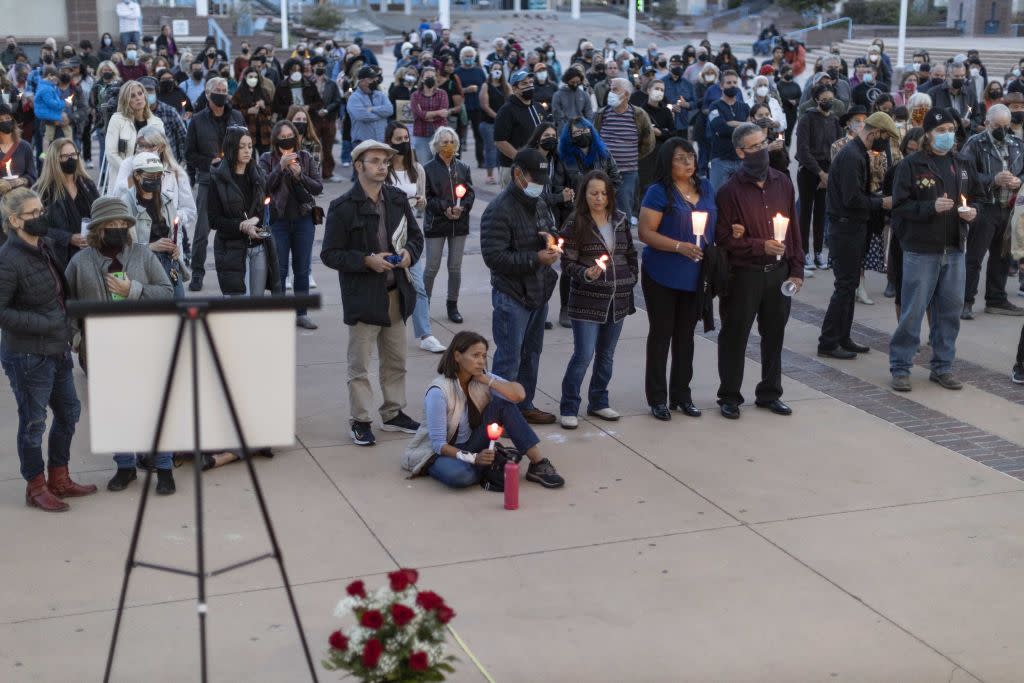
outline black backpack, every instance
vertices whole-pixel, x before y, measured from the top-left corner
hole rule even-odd
[[[495,449],[495,456],[492,463],[484,472],[480,482],[481,487],[485,490],[500,492],[504,492],[504,472],[505,464],[509,461],[519,463],[523,456],[514,448],[507,448],[500,444],[496,444]]]

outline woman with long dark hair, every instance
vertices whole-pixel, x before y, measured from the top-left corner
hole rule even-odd
[[[565,483],[548,459],[541,456],[538,436],[527,423],[517,405],[526,397],[522,384],[503,379],[487,371],[488,342],[481,334],[468,331],[459,331],[438,363],[438,376],[427,389],[425,400],[425,418],[403,455],[402,467],[414,476],[428,475],[452,488],[464,488],[476,484],[494,461],[495,453],[488,446],[487,424],[500,423],[518,451],[531,461],[525,478],[549,488],[559,488]]]
[[[568,310],[573,332],[574,350],[563,377],[559,420],[563,428],[574,429],[578,426],[578,412],[581,401],[580,388],[585,374],[593,359],[594,367],[588,392],[587,414],[609,421],[619,420],[620,414],[610,407],[607,388],[611,378],[615,350],[625,317],[635,312],[633,293],[639,270],[637,254],[631,235],[629,220],[625,213],[616,209],[614,188],[609,177],[600,170],[588,172],[582,180],[574,211],[560,233],[565,240],[561,266],[570,283]]]
[[[645,391],[652,415],[658,420],[671,420],[670,410],[678,410],[693,418],[702,414],[693,403],[690,388],[693,373],[694,331],[699,318],[698,289],[704,245],[713,244],[717,212],[713,190],[707,179],[696,175],[697,161],[695,148],[683,138],[672,138],[664,143],[659,153],[655,173],[655,183],[648,188],[642,203],[638,232],[640,241],[644,243],[641,283],[648,311],[649,329],[646,348]],[[705,232],[699,240],[694,231],[694,215],[697,211],[705,214]],[[666,366],[670,348],[672,353],[672,364],[669,382],[666,387]]]
[[[257,152],[261,155],[270,151],[271,135],[274,124],[274,112],[272,108],[275,88],[270,80],[262,76],[256,68],[250,66],[243,72],[237,89],[232,97],[232,106],[243,114],[250,133],[255,141]]]

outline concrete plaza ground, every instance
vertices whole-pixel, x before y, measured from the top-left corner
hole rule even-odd
[[[1023,669],[1020,577],[1024,562],[1024,482],[999,470],[1024,470],[1023,390],[1006,379],[1021,320],[983,315],[963,326],[961,370],[970,383],[961,393],[946,392],[916,370],[914,393],[897,397],[886,389],[887,357],[880,346],[856,362],[821,362],[814,356],[817,325],[830,292],[831,274],[818,274],[797,298],[786,341],[786,396],[796,413],[785,419],[748,406],[739,422],[727,422],[714,411],[717,382],[715,335],[698,335],[693,396],[706,415],[660,423],[648,416],[643,395],[645,311],[629,318],[617,352],[611,401],[625,416],[615,424],[582,417],[580,430],[541,427],[542,446],[569,483],[558,492],[523,483],[520,511],[503,511],[500,496],[477,489],[449,492],[431,479],[406,480],[398,465],[407,438],[379,431],[376,448],[356,448],[348,440],[344,345],[337,277],[314,260],[324,306],[313,314],[322,329],[298,334],[298,420],[295,446],[257,464],[315,656],[323,652],[345,584],[357,576],[379,585],[396,566],[419,567],[423,585],[441,592],[459,613],[452,625],[496,681],[917,681],[1018,680]],[[85,383],[77,375],[85,410],[74,446],[72,468],[79,479],[102,487],[96,496],[72,501],[71,513],[50,516],[25,506],[14,446],[17,415],[9,390],[0,392],[0,501],[3,591],[0,603],[0,681],[98,680],[101,676],[140,485],[116,495],[102,490],[113,469],[109,455],[90,453]],[[209,581],[212,681],[300,681],[305,677],[299,646],[274,563],[264,562]],[[114,681],[180,681],[197,679],[194,580],[140,569],[133,576]],[[208,567],[262,553],[269,545],[242,465],[212,471],[206,479]],[[188,464],[177,470],[178,494],[150,500],[140,557],[189,567],[194,559],[192,472]],[[490,335],[490,286],[478,249],[478,217],[495,188],[480,183],[460,302],[468,328]],[[572,347],[570,331],[558,328],[546,335],[538,405],[556,411],[561,377]],[[857,308],[858,338],[882,346],[895,314],[876,273],[870,280],[878,305]],[[409,413],[422,416],[421,396],[438,358],[417,349],[409,333]],[[435,335],[447,342],[458,328],[442,316],[446,276],[442,271],[433,308]],[[485,681],[454,641],[459,681]],[[759,371],[753,343],[744,388],[750,393]],[[330,184],[329,200],[348,184]],[[204,294],[217,293],[213,275]]]

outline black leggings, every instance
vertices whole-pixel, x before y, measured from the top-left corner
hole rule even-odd
[[[821,179],[814,173],[804,168],[800,168],[797,175],[797,180],[800,204],[800,227],[803,250],[805,254],[811,253],[810,248],[811,229],[813,219],[813,253],[821,255],[824,244],[824,220],[826,201],[826,189],[818,187]]]

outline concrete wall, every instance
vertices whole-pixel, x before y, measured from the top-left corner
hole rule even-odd
[[[965,35],[972,36],[983,36],[986,22],[993,19],[999,22],[999,31],[997,35],[1009,35],[1013,12],[1011,3],[1004,0],[949,0],[947,12],[947,26],[954,27],[958,21],[963,20],[966,24]]]
[[[67,13],[64,0],[37,0],[33,3],[22,0],[0,0],[0,16],[5,19],[2,31],[5,35],[10,33],[27,43],[40,41],[50,36],[60,40],[67,36]]]

